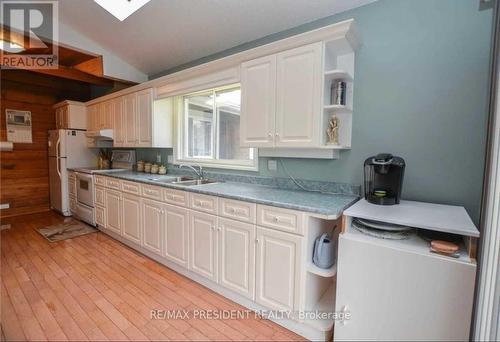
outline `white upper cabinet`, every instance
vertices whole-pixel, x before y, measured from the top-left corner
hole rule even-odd
[[[167,148],[172,147],[173,135],[173,103],[172,99],[163,99],[154,101],[153,97],[154,93],[152,88],[142,90],[87,106],[88,117],[87,124],[90,130],[108,129],[113,129],[113,147],[158,147]]]
[[[124,96],[123,103],[123,129],[125,133],[125,146],[129,147],[135,146],[137,142],[137,136],[136,113],[136,104],[137,102],[135,93]]]
[[[136,93],[136,103],[137,107],[136,110],[137,140],[136,147],[152,147],[152,117],[153,95],[153,91],[151,88]]]
[[[87,113],[86,108],[84,103],[73,101],[63,101],[54,105],[56,117],[56,129],[87,129]]]
[[[113,112],[114,146],[119,147],[124,146],[125,142],[125,138],[124,125],[123,101],[124,101],[123,97],[120,97],[113,99],[114,104],[113,107]]]
[[[240,146],[261,147],[274,147],[274,118],[276,98],[276,55],[271,55],[246,62],[241,65],[241,95],[240,140]]]
[[[240,125],[240,138],[243,146],[254,147],[291,147],[295,148],[318,147],[320,143],[322,81],[322,62],[323,42],[319,42],[242,63],[241,68],[242,105]]]
[[[321,94],[322,74],[321,70],[322,50],[322,42],[312,44],[283,52],[277,55],[277,85],[275,127],[275,146],[280,147],[311,147],[319,145],[320,135],[319,129],[321,122]]]

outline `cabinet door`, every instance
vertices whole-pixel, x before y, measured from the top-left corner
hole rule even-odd
[[[152,89],[146,89],[148,90],[141,91],[137,93],[137,110],[136,114],[137,130],[137,146],[142,147],[151,147],[152,143],[152,103],[153,93]]]
[[[124,122],[125,140],[125,146],[130,147],[135,146],[137,141],[136,120],[136,94],[135,93],[124,96],[123,107],[124,105],[123,111],[124,115],[123,118]]]
[[[217,261],[218,257],[217,250],[217,232],[216,227],[217,221],[217,217],[212,215],[194,211],[190,211],[190,232],[189,236],[190,240],[190,256],[189,261],[191,270],[207,278],[216,282],[217,280]]]
[[[60,129],[62,128],[61,119],[61,109],[60,107],[55,109],[55,119],[56,129]]]
[[[159,255],[162,255],[162,240],[164,225],[164,212],[163,205],[159,202],[142,198],[142,246],[147,249]]]
[[[412,250],[403,250],[401,246],[391,247],[383,240],[354,237],[347,233],[340,235],[338,255],[336,302],[336,312],[345,311],[351,313],[351,318],[343,322],[336,322],[334,330],[335,340],[440,340],[469,340],[469,331],[473,300],[476,265],[468,263],[460,262],[454,259],[428,253],[422,254]]]
[[[188,267],[188,247],[189,217],[187,209],[168,205],[165,205],[165,225],[164,248],[164,256],[168,259],[181,265]]]
[[[87,107],[87,130],[89,131],[93,131],[97,129],[98,129],[97,116],[97,104],[95,104]]]
[[[256,302],[270,309],[283,310],[293,310],[298,303],[299,299],[298,286],[300,278],[299,269],[300,244],[301,238],[288,233],[281,232],[265,228],[257,227],[256,285]]]
[[[119,147],[124,146],[125,141],[124,137],[123,122],[124,122],[123,117],[123,97],[119,97],[114,99],[113,110],[113,129],[114,139],[113,144],[115,147]]]
[[[244,296],[253,300],[254,296],[254,281],[255,267],[254,263],[255,243],[255,226],[251,224],[236,221],[228,219],[219,218],[219,248],[220,260],[219,283],[224,286]]]
[[[122,212],[121,207],[121,193],[117,191],[107,189],[106,192],[106,228],[116,233],[121,235],[121,216]]]
[[[274,147],[274,135],[275,129],[274,125],[276,105],[276,55],[272,55],[246,62],[241,65],[241,103],[240,126],[240,146],[255,147]]]
[[[113,120],[113,108],[114,102],[113,100],[109,100],[101,103],[100,106],[101,111],[100,112],[100,128],[103,129],[108,129],[112,128]]]
[[[316,43],[283,52],[277,55],[277,88],[276,129],[275,146],[280,147],[307,147],[320,145],[321,107],[322,71],[321,67],[322,55],[322,43]]]
[[[123,236],[131,241],[141,245],[141,220],[140,213],[141,209],[140,198],[137,196],[126,194],[122,194],[123,202],[122,209],[123,225]]]

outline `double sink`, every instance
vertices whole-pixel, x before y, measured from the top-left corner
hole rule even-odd
[[[181,176],[179,177],[167,177],[169,178],[159,177],[156,178],[152,177],[147,179],[149,180],[161,183],[166,183],[173,184],[181,186],[193,186],[206,184],[217,183],[220,181],[217,181],[209,179],[196,179],[192,177],[185,176]]]

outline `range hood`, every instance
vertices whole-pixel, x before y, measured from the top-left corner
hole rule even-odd
[[[99,130],[89,131],[86,132],[86,136],[89,138],[92,138],[96,140],[113,140],[113,130],[111,129],[103,129]]]

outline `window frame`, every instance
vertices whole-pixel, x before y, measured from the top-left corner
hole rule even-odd
[[[212,152],[213,159],[203,158],[190,158],[186,157],[185,153],[188,143],[187,139],[186,128],[188,117],[186,104],[184,100],[186,97],[218,92],[238,87],[241,89],[241,83],[233,83],[227,85],[205,89],[189,93],[181,94],[175,97],[175,117],[177,118],[176,133],[177,146],[174,150],[174,156],[173,165],[183,164],[192,165],[200,165],[204,167],[215,168],[250,171],[258,171],[258,148],[249,148],[253,150],[253,160],[216,159],[219,150],[218,141],[220,140],[219,133],[219,113],[220,109],[215,107],[213,112],[214,122],[212,126],[213,141]]]

